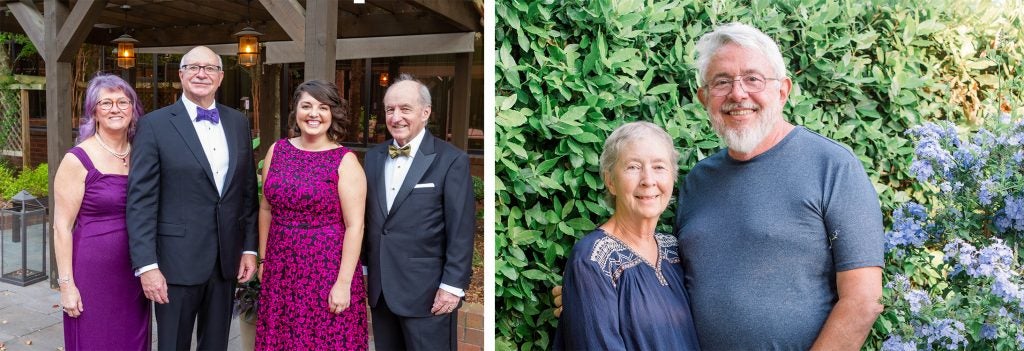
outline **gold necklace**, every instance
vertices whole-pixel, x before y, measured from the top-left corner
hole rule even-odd
[[[116,158],[120,159],[125,167],[129,166],[126,158],[131,153],[131,144],[129,143],[125,152],[121,153],[117,153],[111,148],[105,144],[101,137],[99,132],[96,133],[97,140],[102,148]]]

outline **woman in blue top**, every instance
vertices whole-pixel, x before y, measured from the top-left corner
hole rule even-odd
[[[608,138],[600,159],[601,175],[607,190],[606,202],[616,210],[610,219],[574,245],[564,272],[563,311],[555,341],[555,349],[586,350],[699,350],[698,342],[691,315],[675,236],[655,232],[660,215],[664,212],[672,195],[677,173],[679,154],[674,148],[670,136],[658,126],[648,122],[632,122],[619,127]]]

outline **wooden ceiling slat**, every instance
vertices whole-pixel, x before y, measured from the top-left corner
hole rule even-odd
[[[96,23],[118,26],[114,28],[91,28],[85,41],[92,44],[111,45],[110,41],[123,33],[124,15],[119,6],[126,1],[133,7],[128,14],[128,26],[135,38],[141,41],[140,47],[231,43],[236,40],[233,35],[247,23],[247,6],[251,6],[252,25],[259,31],[265,34],[260,40],[287,41],[291,39],[264,6],[263,0],[220,0],[198,1],[167,0],[107,0],[106,5],[97,17]],[[482,31],[479,25],[479,15],[473,7],[473,2],[458,0],[367,0],[367,4],[353,4],[351,0],[339,0],[338,13],[338,39],[368,37]],[[0,0],[0,7],[35,6],[41,14],[44,0],[16,1]],[[9,22],[14,22],[14,32],[26,33],[12,16],[8,16]],[[295,0],[300,7],[305,7],[306,0]],[[293,0],[268,0],[275,4]],[[68,0],[71,6],[83,0]],[[475,24],[477,29],[465,30]]]

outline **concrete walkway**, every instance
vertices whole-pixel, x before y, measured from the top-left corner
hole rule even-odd
[[[0,283],[0,351],[39,350],[63,350],[64,342],[62,320],[62,312],[58,306],[60,297],[58,291],[50,289],[48,280],[25,287],[4,283]],[[242,351],[239,335],[238,322],[237,318],[232,320],[228,351]],[[154,332],[153,339],[153,350],[156,349],[156,336]]]

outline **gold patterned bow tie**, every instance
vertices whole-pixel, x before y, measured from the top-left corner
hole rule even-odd
[[[410,156],[410,144],[401,147],[397,147],[392,144],[388,146],[388,153],[391,158],[396,158],[399,156],[406,156],[406,157]]]

